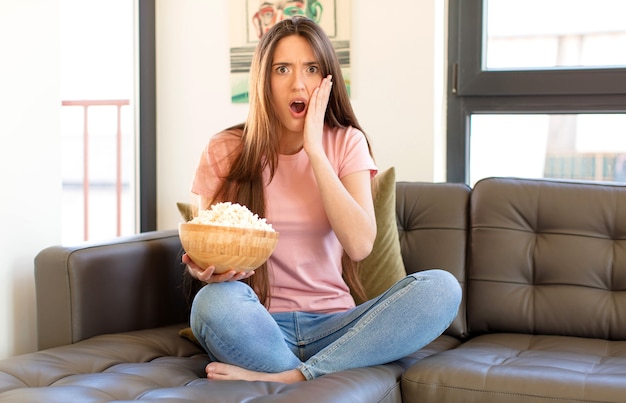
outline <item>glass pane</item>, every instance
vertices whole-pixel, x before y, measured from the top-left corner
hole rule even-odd
[[[626,182],[626,114],[572,114],[550,115],[546,114],[522,115],[477,114],[471,116],[470,127],[470,185],[474,185],[480,179],[492,176],[510,176],[530,178],[554,178],[584,180]]]
[[[134,94],[135,88],[135,0],[62,0],[60,4],[61,34],[60,40],[61,58],[61,110],[63,189],[63,243],[72,244],[85,240],[105,239],[136,233],[135,160],[136,153],[135,148]]]
[[[626,66],[626,23],[624,19],[626,12],[626,0],[526,0],[522,1],[504,0],[485,0],[486,30],[485,68],[490,69],[566,68],[621,67]]]

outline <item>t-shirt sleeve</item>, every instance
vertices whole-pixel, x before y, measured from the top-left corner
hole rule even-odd
[[[369,170],[372,178],[377,174],[377,167],[370,153],[365,135],[359,130],[352,127],[338,130],[335,134],[336,137],[334,147],[330,147],[330,154],[336,154],[333,156],[328,155],[330,159],[335,161],[337,172],[340,179],[352,173],[365,170]]]

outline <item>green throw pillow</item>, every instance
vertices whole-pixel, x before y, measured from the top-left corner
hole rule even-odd
[[[402,260],[396,216],[396,186],[395,169],[392,167],[377,174],[373,181],[374,197],[374,207],[376,215],[377,232],[372,251],[369,256],[359,263],[359,275],[369,300],[381,294],[397,282],[406,276],[405,268]]]
[[[195,214],[195,210],[198,209],[190,203],[177,202],[177,207],[181,216],[184,220],[186,222],[187,222],[194,218]]]
[[[190,327],[186,327],[186,328],[181,329],[178,334],[182,337],[185,338],[201,347],[202,347],[193,333]]]

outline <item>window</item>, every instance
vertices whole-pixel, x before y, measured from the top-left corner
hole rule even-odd
[[[484,9],[484,21],[485,48],[484,63],[487,70],[502,69],[558,68],[604,67],[626,67],[626,53],[618,50],[626,48],[626,25],[622,17],[626,14],[626,3],[622,0],[600,0],[592,2],[588,0],[531,0],[521,1],[499,0],[488,0]]]
[[[134,97],[135,79],[134,52],[135,24],[133,0],[61,0],[61,106],[63,189],[63,243],[70,243],[136,233],[135,216],[135,188],[136,176],[134,107],[136,103]]]
[[[615,0],[584,1],[580,0],[542,0],[522,1],[500,0],[451,0],[449,9],[448,152],[448,181],[473,183],[485,176],[512,176],[623,181],[626,155],[626,53],[621,51],[626,43],[626,26],[619,18],[626,10],[626,3]]]
[[[150,30],[154,19],[150,14],[154,2],[130,0],[62,0],[61,5],[61,93],[63,184],[63,243],[70,243],[133,234],[145,228],[145,214],[140,214],[147,200],[139,198],[145,194],[145,184],[154,183],[154,174],[142,169],[151,156],[140,153],[136,148],[145,149],[154,143],[154,133],[146,134],[151,129],[149,107],[155,101],[140,102],[141,96],[155,87],[146,73],[154,70],[154,61],[145,57],[153,49],[154,35]],[[140,45],[140,57],[136,56],[138,37]],[[140,89],[138,98],[136,92],[138,81]],[[144,69],[136,67],[137,60]],[[138,125],[137,116],[143,123]]]

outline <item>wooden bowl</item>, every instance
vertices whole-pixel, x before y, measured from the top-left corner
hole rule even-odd
[[[256,269],[268,259],[274,250],[279,236],[279,232],[248,228],[230,227],[215,225],[188,223],[179,223],[179,236],[184,250],[195,263],[205,269],[211,265],[215,266],[215,273],[223,273],[232,269],[239,271],[248,271]]]

